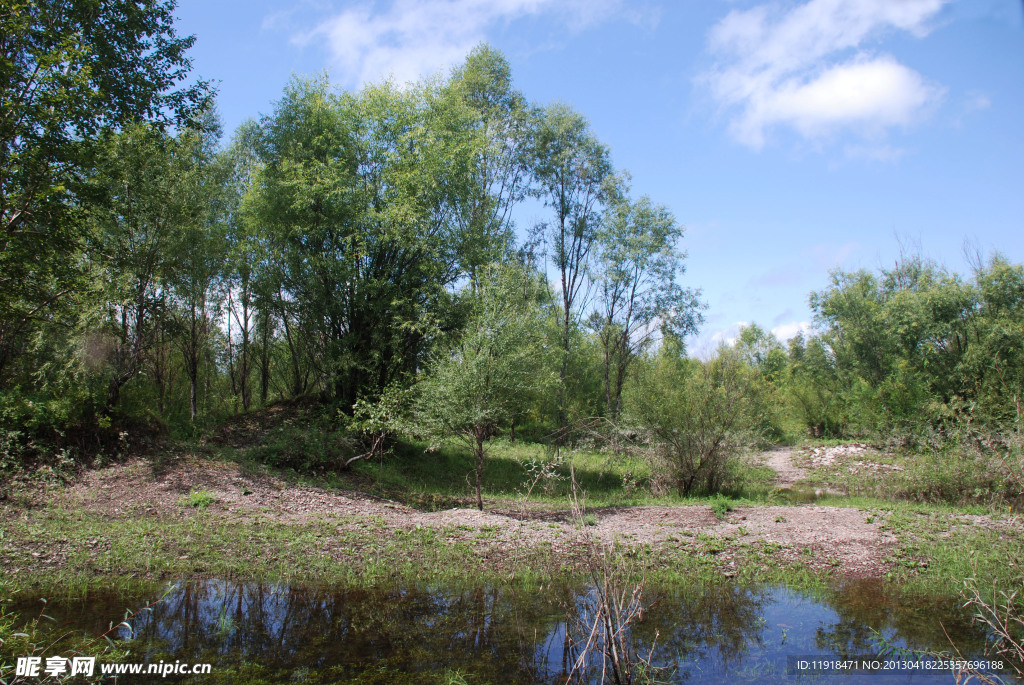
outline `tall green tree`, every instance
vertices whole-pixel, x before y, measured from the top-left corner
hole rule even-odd
[[[333,92],[325,80],[292,82],[273,115],[263,122],[263,164],[259,171],[256,192],[248,194],[249,209],[266,232],[279,285],[278,290],[286,338],[295,351],[289,320],[299,327],[320,388],[348,407],[362,393],[379,391],[400,377],[414,372],[428,342],[440,327],[452,327],[452,289],[463,273],[461,266],[463,234],[454,218],[466,200],[478,140],[466,123],[474,115],[463,103],[444,96],[433,83],[402,92],[389,84],[369,87],[358,93]],[[292,358],[298,381],[297,355]]]
[[[772,382],[776,382],[782,379],[788,360],[785,348],[774,333],[765,330],[755,323],[744,326],[740,329],[735,346],[750,366],[756,369]]]
[[[677,280],[685,272],[684,261],[687,254],[678,247],[684,232],[666,206],[654,204],[645,196],[634,202],[622,194],[609,205],[598,232],[594,277],[596,284],[596,306],[589,323],[600,341],[602,355],[605,413],[614,420],[620,414],[622,390],[631,362],[651,345],[658,333],[681,339],[696,331],[702,320],[699,291],[682,287]]]
[[[99,133],[140,119],[162,123],[184,120],[192,108],[208,98],[209,88],[202,81],[181,87],[191,67],[187,53],[195,38],[177,36],[173,27],[174,0],[10,0],[0,12],[0,384],[11,383],[11,362],[16,353],[32,365],[28,352],[35,329],[59,315],[74,318],[75,312],[62,306],[70,294],[82,288],[86,224],[82,217],[89,201],[87,180],[97,160]]]
[[[529,195],[530,135],[530,110],[523,95],[513,87],[510,67],[504,55],[484,43],[472,50],[463,64],[455,68],[445,91],[449,96],[459,98],[469,109],[468,125],[479,139],[470,173],[470,189],[454,217],[461,225],[463,240],[461,251],[463,267],[474,287],[478,284],[480,270],[490,264],[507,260],[514,243],[514,209]]]
[[[86,333],[103,335],[110,350],[105,354],[109,367],[106,395],[102,405],[104,412],[117,406],[123,387],[140,372],[162,326],[170,303],[167,279],[171,271],[173,247],[184,216],[188,214],[188,189],[181,181],[189,175],[192,167],[191,150],[152,124],[137,124],[107,139],[100,166],[92,182],[104,200],[92,209],[95,230],[91,264],[100,286],[100,303],[98,329]]]
[[[220,128],[212,112],[207,112],[175,139],[176,154],[183,158],[177,177],[173,179],[179,213],[169,246],[169,270],[166,278],[170,299],[164,316],[173,324],[173,336],[181,353],[190,388],[189,399],[189,419],[195,423],[199,412],[199,375],[201,362],[211,357],[210,340],[223,309],[227,285],[225,274],[227,254],[228,187],[229,160],[226,154],[217,154]]]
[[[257,122],[250,120],[239,126],[228,148],[224,153],[227,166],[227,180],[225,186],[225,204],[227,227],[227,255],[225,282],[228,294],[227,313],[228,360],[233,394],[240,400],[243,410],[248,411],[253,403],[252,374],[258,368],[259,404],[266,404],[270,386],[271,340],[276,329],[273,266],[270,262],[266,233],[259,224],[259,217],[244,211],[245,196],[256,189],[256,181],[261,164],[259,148],[261,131]]]
[[[844,398],[845,392],[840,372],[837,368],[835,358],[819,336],[813,336],[807,340],[802,332],[789,341],[787,373],[785,388],[787,395],[804,425],[812,436],[817,437],[840,435],[846,427],[847,421]]]
[[[1019,434],[1024,430],[1024,265],[1012,263],[1001,255],[995,254],[986,265],[976,264],[974,277],[979,297],[977,312],[978,323],[974,332],[975,342],[964,355],[960,371],[965,378],[973,380],[972,395],[977,398],[979,413],[987,419],[1002,426],[1011,427]]]
[[[600,226],[602,205],[615,186],[609,184],[612,168],[607,148],[594,136],[586,119],[565,104],[557,103],[540,110],[536,115],[533,145],[533,173],[544,202],[555,213],[552,221],[540,227],[558,275],[558,286],[562,306],[561,317],[563,358],[560,369],[559,422],[562,429],[568,425],[565,398],[565,385],[569,362],[573,328],[578,325],[588,293],[588,267]]]

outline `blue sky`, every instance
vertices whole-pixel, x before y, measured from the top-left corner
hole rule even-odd
[[[481,40],[503,51],[512,65],[516,86],[538,104],[561,99],[586,115],[599,138],[609,145],[616,166],[632,172],[634,190],[670,207],[686,229],[687,285],[703,288],[708,322],[689,348],[698,353],[733,335],[740,322],[756,322],[785,338],[811,321],[807,294],[828,284],[829,270],[891,266],[903,243],[959,272],[967,269],[962,249],[966,240],[986,254],[998,249],[1016,262],[1024,261],[1024,23],[1021,0],[814,0],[763,2],[696,0],[410,0],[350,2],[319,0],[180,0],[178,32],[197,34],[193,65],[198,75],[220,81],[219,109],[229,132],[244,119],[270,112],[291,75],[327,72],[338,87],[355,88],[391,74],[401,83],[452,66]],[[519,223],[542,218],[529,209]]]

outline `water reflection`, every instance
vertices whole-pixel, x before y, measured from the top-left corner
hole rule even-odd
[[[588,592],[585,588],[546,588],[543,592],[491,587],[360,590],[206,580],[181,583],[150,611],[133,620],[134,631],[121,630],[120,639],[131,641],[132,658],[151,663],[161,660],[213,663],[214,675],[200,678],[205,683],[262,679],[267,682],[438,682],[459,672],[467,683],[563,682],[575,658],[566,641],[566,607],[586,612]],[[798,682],[786,672],[786,658],[793,655],[858,655],[878,651],[878,633],[896,647],[936,651],[948,649],[945,629],[966,652],[980,653],[981,643],[965,617],[957,614],[955,598],[905,598],[877,582],[851,582],[817,598],[781,587],[743,587],[726,583],[680,590],[646,589],[642,620],[631,625],[629,638],[643,656],[651,653],[662,678],[677,682]],[[150,597],[91,596],[83,603],[49,607],[65,622],[99,634],[123,615],[124,608],[143,606]],[[950,674],[871,676],[870,682],[952,683]],[[853,683],[865,682],[861,676],[850,676]]]

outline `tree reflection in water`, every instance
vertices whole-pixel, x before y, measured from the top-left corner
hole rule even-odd
[[[565,586],[538,590],[505,587],[344,589],[208,580],[182,583],[148,613],[134,621],[133,659],[153,663],[161,660],[213,663],[214,675],[201,678],[203,683],[246,681],[363,682],[432,683],[460,673],[468,683],[562,683],[575,655],[565,653],[566,605],[587,612],[587,590]],[[968,644],[979,645],[978,636],[955,610],[955,598],[903,598],[877,582],[848,584],[813,597],[776,586],[744,587],[727,583],[672,590],[647,587],[642,620],[629,625],[629,637],[640,654],[651,652],[661,677],[676,682],[789,682],[785,660],[791,655],[860,654],[878,650],[873,631],[880,631],[897,645],[936,651],[949,647],[939,621]],[[71,626],[99,634],[128,607],[146,604],[146,597],[90,596],[84,604],[49,605],[52,613]],[[949,682],[949,674],[937,674],[934,682]],[[917,673],[912,683],[931,682]]]

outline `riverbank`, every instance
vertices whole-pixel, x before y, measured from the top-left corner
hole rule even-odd
[[[575,515],[566,502],[493,496],[484,512],[462,507],[425,511],[361,491],[296,481],[249,464],[188,453],[159,459],[137,459],[84,473],[75,484],[38,491],[22,490],[0,504],[0,578],[21,588],[70,594],[170,579],[210,577],[367,586],[386,582],[445,581],[468,577],[489,582],[544,582],[586,573],[596,549],[614,545],[636,560],[645,575],[662,581],[731,578],[747,582],[816,582],[833,578],[880,578],[930,589],[955,587],[976,571],[994,578],[1011,577],[1016,569],[1006,561],[1019,556],[1022,538],[1019,518],[1009,515],[827,495],[813,503],[786,504],[781,496],[767,502],[717,499],[646,505],[589,507]],[[789,455],[761,454],[759,461],[777,465]],[[796,468],[782,471],[789,487],[799,483]]]

